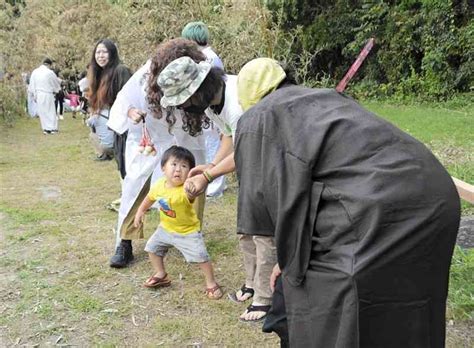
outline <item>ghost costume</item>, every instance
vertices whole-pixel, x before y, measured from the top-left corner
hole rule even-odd
[[[445,312],[450,264],[460,218],[460,201],[454,185],[448,173],[424,145],[384,120],[365,110],[354,101],[329,89],[310,89],[291,85],[279,88],[265,97],[240,118],[236,135],[235,160],[240,187],[238,205],[238,228],[241,233],[275,236],[278,262],[282,271],[281,282],[283,294],[275,292],[272,310],[267,318],[265,330],[288,334],[290,347],[443,347],[445,338]],[[272,322],[282,311],[287,321]],[[283,295],[286,308],[281,305]]]
[[[46,131],[54,131],[58,130],[58,123],[54,101],[55,99],[55,93],[60,90],[60,83],[55,73],[45,65],[43,64],[32,72],[28,89],[29,94],[33,95],[33,99],[36,103],[36,112],[39,116],[42,129]]]
[[[150,184],[162,175],[160,163],[163,152],[173,145],[183,146],[193,153],[197,164],[205,164],[205,145],[203,136],[192,137],[182,130],[181,115],[176,115],[177,122],[169,133],[167,120],[154,118],[146,100],[146,88],[151,61],[149,59],[127,82],[118,94],[110,113],[110,117],[107,125],[118,134],[123,134],[128,130],[125,155],[126,176],[123,181],[121,202],[119,212],[117,228],[117,245],[123,239],[134,239],[143,238],[143,225],[136,229],[133,225],[133,219],[131,215],[141,202],[138,197],[147,192]],[[146,126],[152,139],[157,152],[155,156],[148,155],[138,152],[139,143],[142,136],[142,123],[135,124],[127,115],[129,108],[137,108],[147,112],[145,119]]]

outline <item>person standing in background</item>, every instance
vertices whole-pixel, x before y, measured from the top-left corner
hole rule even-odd
[[[77,95],[75,90],[73,90],[69,93],[66,93],[65,98],[69,100],[69,104],[72,112],[72,118],[76,119],[76,114],[80,109],[80,98],[78,94]]]
[[[30,117],[35,118],[33,117],[37,117],[36,108],[36,104],[34,100],[33,94],[29,91],[30,75],[29,73],[22,73],[22,77],[25,83],[26,91],[26,99],[27,97],[26,104],[26,110]]]
[[[81,106],[80,109],[84,114],[87,114],[88,108],[88,102],[86,96],[87,93],[89,89],[89,83],[86,76],[87,72],[85,71],[80,74],[79,79],[80,79],[78,83]],[[90,68],[88,64],[87,69]]]
[[[197,43],[200,50],[206,56],[206,60],[213,66],[224,70],[224,66],[222,61],[209,44],[209,32],[205,23],[199,21],[197,22],[190,22],[184,27],[181,33],[182,37],[193,41]],[[211,121],[210,127],[203,129],[206,143],[206,156],[208,164],[212,162],[219,148],[220,141],[222,137],[218,126]],[[217,198],[223,195],[223,193],[226,187],[225,176],[220,176],[213,181],[208,187],[206,193],[207,197],[213,197]]]
[[[95,115],[99,115],[107,119],[109,118],[109,112],[115,100],[118,93],[132,75],[130,70],[125,66],[120,63],[117,47],[110,39],[102,39],[97,42],[93,50],[88,72],[87,79],[89,83],[89,89],[87,93],[91,114]],[[124,156],[127,133],[121,134],[114,133],[114,152],[121,178],[122,180],[126,174]]]
[[[195,22],[189,22],[183,29],[181,35],[183,38],[191,40],[197,43],[200,49],[206,57],[209,63],[213,66],[218,67],[224,70],[224,66],[222,61],[220,58],[209,45],[209,32],[207,27],[205,23],[199,21]]]
[[[64,118],[63,113],[64,115],[64,105],[65,93],[64,89],[65,87],[63,82],[58,78],[60,82],[61,87],[59,91],[55,94],[55,107],[59,120],[63,120]]]
[[[34,70],[31,75],[28,91],[32,96],[37,106],[37,110],[40,120],[42,129],[44,134],[54,134],[58,132],[58,121],[56,116],[55,103],[55,95],[60,89],[60,84],[58,78],[51,68],[52,68],[53,61],[49,58],[45,58],[41,66]]]

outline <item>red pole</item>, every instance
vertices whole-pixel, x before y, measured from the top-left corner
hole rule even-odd
[[[336,92],[342,93],[345,89],[348,83],[352,78],[360,67],[372,48],[374,44],[374,38],[370,38],[365,46],[360,53],[356,60],[352,65],[344,77],[339,83],[336,88]]]

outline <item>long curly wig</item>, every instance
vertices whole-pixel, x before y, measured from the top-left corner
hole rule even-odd
[[[157,83],[157,79],[162,70],[170,63],[176,59],[184,56],[188,56],[196,62],[204,61],[206,58],[195,42],[181,38],[177,38],[162,43],[158,45],[155,54],[152,59],[146,90],[147,94],[146,98],[154,117],[159,119],[164,116],[170,128],[175,124],[176,120],[174,108],[169,108],[164,111],[159,103],[163,94]],[[183,130],[188,132],[191,136],[200,135],[202,128],[209,128],[209,119],[204,115],[198,115],[183,112]]]

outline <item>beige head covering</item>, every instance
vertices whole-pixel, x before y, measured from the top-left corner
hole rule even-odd
[[[193,95],[198,89],[210,71],[211,69],[211,65],[205,61],[197,63],[193,61],[190,57],[184,56],[169,63],[158,76],[157,83],[163,92],[163,96],[160,101],[161,107],[177,106],[181,105]]]
[[[238,100],[244,112],[261,100],[265,96],[276,89],[281,82],[287,77],[282,67],[275,60],[268,58],[257,58],[245,64],[238,74],[237,82]]]

